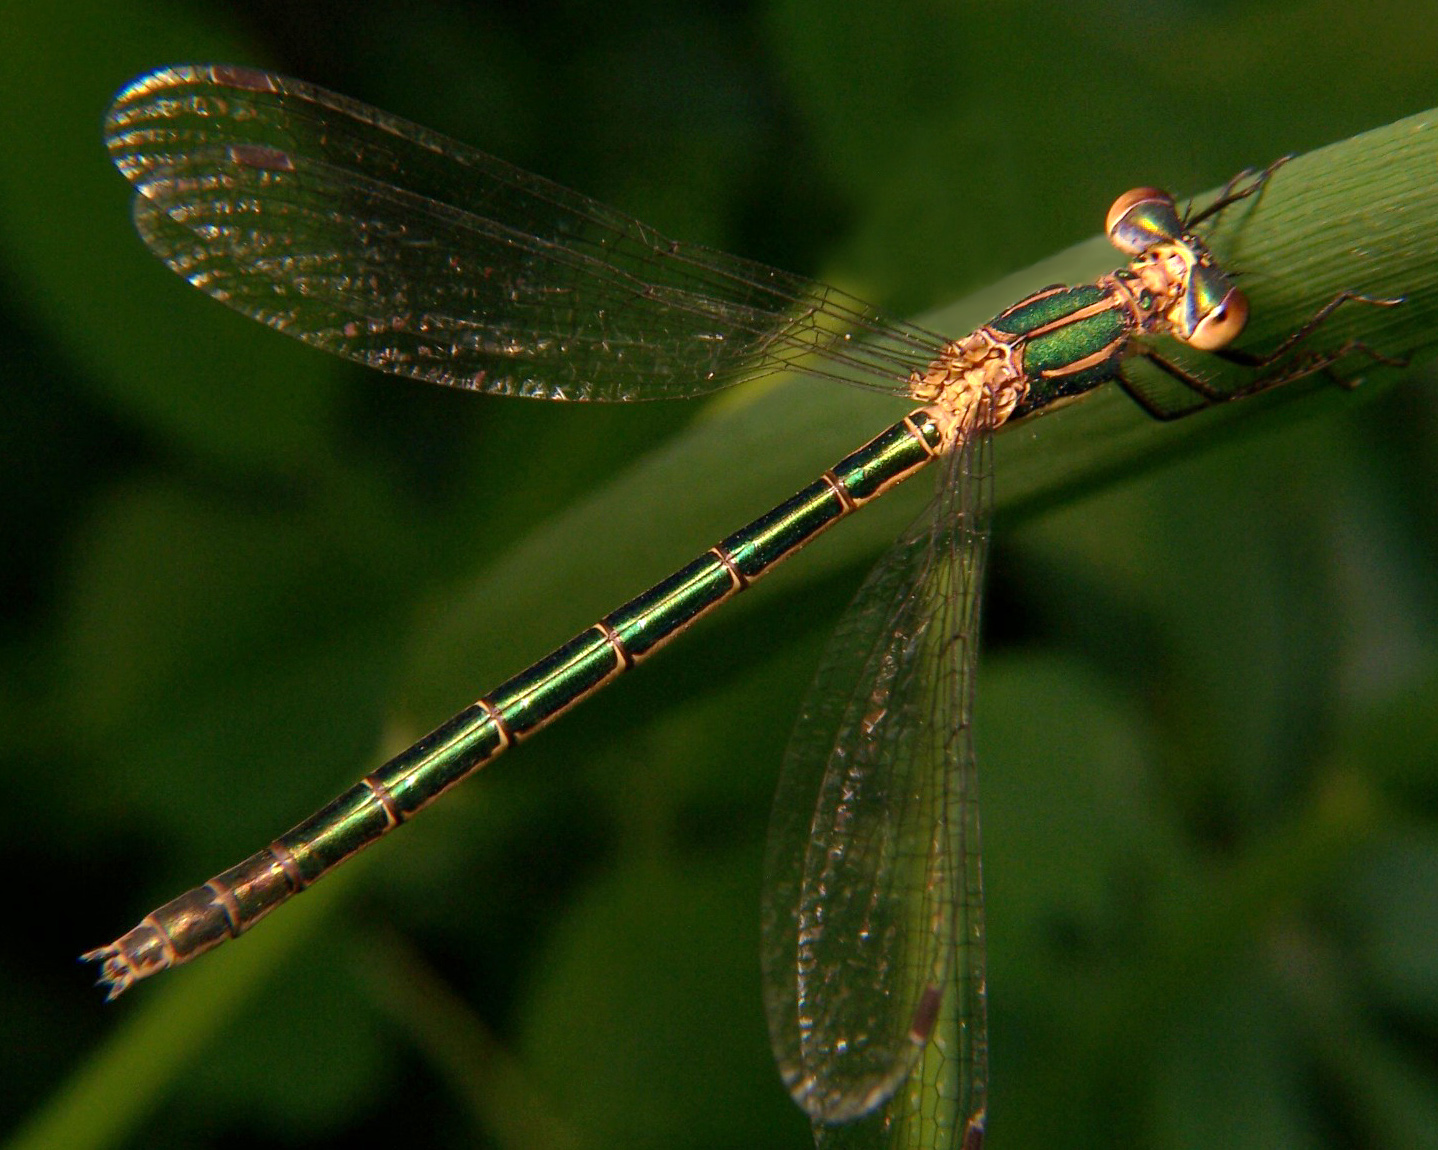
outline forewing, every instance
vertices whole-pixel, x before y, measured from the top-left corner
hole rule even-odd
[[[792,737],[777,792],[766,863],[763,950],[767,1016],[781,1073],[795,1098],[813,1119],[819,1146],[977,1147],[982,1137],[986,1071],[983,922],[976,785],[970,723],[981,575],[986,548],[987,436],[949,455],[936,499],[869,576],[831,640]]]
[[[623,400],[691,396],[779,371],[791,370],[902,393],[912,371],[926,369],[942,339],[894,319],[833,288],[705,248],[674,243],[621,213],[436,133],[312,85],[241,67],[196,66],[156,70],[123,90],[106,119],[106,139],[114,162],[138,190],[133,212],[142,238],[172,269],[214,298],[308,343],[384,371],[481,391],[557,399]]]

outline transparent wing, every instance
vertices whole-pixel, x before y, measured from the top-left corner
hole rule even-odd
[[[558,399],[622,400],[692,396],[779,371],[794,371],[902,393],[911,372],[928,367],[942,338],[894,319],[835,289],[706,248],[676,244],[621,213],[428,130],[312,85],[249,69],[214,65],[162,69],[137,80],[119,95],[106,120],[106,138],[113,160],[137,189],[134,216],[145,243],[177,273],[222,302],[312,345],[388,372],[489,392]]]
[[[987,435],[950,454],[936,499],[872,572],[831,640],[792,737],[778,787],[766,861],[763,945],[766,1010],[779,1067],[793,1095],[812,1117],[819,1146],[977,1147],[981,1143],[986,1086],[983,913],[975,768],[969,727],[981,577],[986,548]]]

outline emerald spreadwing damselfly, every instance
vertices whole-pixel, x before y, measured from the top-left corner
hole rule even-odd
[[[1247,302],[1192,229],[1261,190],[1271,170],[1236,178],[1210,206],[1185,217],[1165,192],[1135,188],[1112,205],[1106,230],[1129,264],[1086,285],[1048,287],[957,341],[891,318],[836,289],[714,251],[673,243],[625,215],[429,131],[310,85],[244,68],[209,66],[158,70],[124,89],[108,116],[107,141],[116,164],[135,186],[134,215],[143,239],[172,269],[212,296],[306,342],[381,370],[480,391],[552,399],[623,401],[696,396],[780,372],[837,380],[904,397],[920,405],[795,495],[485,696],[254,856],[157,910],[117,942],[89,953],[112,994],[239,934],[271,910],[648,655],[839,520],[936,459],[942,462],[935,498],[869,577],[836,630],[798,720],[781,776],[768,848],[762,938],[766,1013],[781,1074],[824,1143],[871,1114],[884,1129],[923,1124],[925,1145],[979,1146],[987,1110],[982,886],[970,713],[989,493],[988,440],[997,428],[1114,381],[1155,418],[1170,419],[1326,369],[1348,353],[1396,363],[1355,340],[1319,353],[1303,341],[1344,302],[1398,303],[1344,292],[1263,357],[1230,349],[1247,321]],[[1248,382],[1220,390],[1146,340],[1161,335],[1251,369]],[[1137,356],[1186,398],[1173,403],[1124,369]]]

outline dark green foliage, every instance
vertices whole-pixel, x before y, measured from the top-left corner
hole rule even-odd
[[[355,372],[214,306],[152,261],[128,226],[127,187],[103,154],[99,121],[115,88],[158,64],[222,59],[286,70],[440,129],[621,206],[668,232],[829,279],[904,316],[938,306],[1098,232],[1110,199],[1136,183],[1193,193],[1286,152],[1302,152],[1438,104],[1438,37],[1428,4],[937,4],[784,0],[748,11],[724,3],[216,5],[61,2],[8,11],[0,47],[0,374],[4,395],[3,759],[9,892],[0,988],[0,1122],[24,1146],[804,1147],[809,1141],[768,1056],[758,977],[759,868],[769,796],[801,692],[846,598],[925,493],[889,495],[670,650],[233,945],[104,1007],[73,957],[286,829],[380,760],[797,487],[903,412],[887,401],[811,385],[690,405],[568,406],[490,399]],[[978,709],[987,849],[992,1147],[1415,1147],[1438,1144],[1438,387],[1421,369],[1352,394],[1335,389],[1153,428],[1116,395],[1011,430],[997,448],[999,505]],[[1332,213],[1438,169],[1402,170],[1401,139],[1391,164],[1299,172],[1267,208],[1277,241],[1306,225],[1316,238],[1296,252],[1238,233],[1231,246],[1246,291],[1278,302],[1254,332],[1270,342],[1369,253],[1360,234],[1323,237],[1328,188],[1345,189]],[[1086,248],[941,313],[964,329],[1053,278],[1084,278],[1118,261]],[[1390,338],[1421,345],[1436,220],[1415,215],[1402,256],[1417,299]]]

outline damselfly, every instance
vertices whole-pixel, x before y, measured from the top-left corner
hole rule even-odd
[[[926,1145],[980,1145],[986,1111],[986,1053],[983,915],[970,710],[988,501],[987,446],[995,428],[1114,381],[1154,417],[1168,419],[1323,370],[1349,352],[1395,363],[1354,340],[1320,354],[1299,345],[1342,302],[1397,303],[1344,292],[1262,358],[1228,350],[1247,322],[1247,303],[1192,228],[1262,189],[1271,171],[1237,177],[1207,208],[1184,218],[1168,194],[1144,187],[1121,196],[1108,214],[1107,233],[1130,263],[1084,286],[1054,286],[1025,298],[957,341],[890,318],[835,289],[710,250],[676,244],[614,210],[429,131],[310,85],[239,67],[160,69],[125,88],[107,118],[107,145],[135,189],[134,216],[144,241],[175,271],[215,298],[303,341],[382,370],[474,390],[551,399],[631,400],[698,395],[782,371],[838,380],[906,397],[920,405],[792,497],[485,696],[248,860],[155,911],[115,943],[91,952],[111,995],[230,938],[649,654],[831,525],[936,459],[942,461],[936,497],[869,577],[836,632],[802,710],[783,766],[768,850],[762,933],[766,1007],[779,1069],[822,1140],[868,1114],[882,1129],[922,1122]],[[1248,382],[1222,391],[1145,340],[1160,335],[1256,369]],[[1124,371],[1129,358],[1142,356],[1188,398],[1176,405],[1156,398]]]

